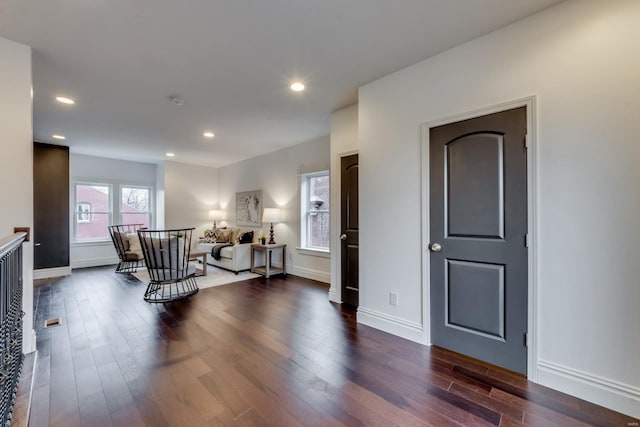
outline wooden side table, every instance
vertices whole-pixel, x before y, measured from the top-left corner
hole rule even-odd
[[[202,271],[202,276],[207,276],[207,257],[208,253],[204,251],[193,249],[190,252],[190,257],[189,261],[194,261],[198,259],[196,258],[202,258],[201,262],[202,262],[203,266]]]
[[[251,244],[251,272],[263,275],[267,278],[275,274],[282,274],[286,276],[286,244]],[[282,254],[282,265],[279,267],[271,265],[272,253],[275,250],[280,250]],[[255,253],[256,251],[265,253],[265,265],[259,267],[255,266]]]

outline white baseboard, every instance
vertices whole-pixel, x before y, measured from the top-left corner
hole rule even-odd
[[[67,276],[71,274],[71,266],[65,266],[63,267],[49,268],[33,270],[33,279],[35,280],[40,279],[44,279],[58,277]]]
[[[342,303],[341,299],[338,295],[337,291],[333,288],[330,288],[328,295],[329,299],[329,301],[341,304]]]
[[[330,274],[327,272],[300,267],[293,266],[291,267],[287,266],[287,273],[298,276],[318,281],[325,283],[330,283]]]
[[[31,336],[29,340],[24,340],[23,345],[23,352],[24,354],[28,354],[36,351],[36,346],[37,338],[35,329],[31,329]]]
[[[71,269],[94,267],[100,266],[113,265],[118,264],[120,258],[116,257],[108,257],[104,258],[97,258],[78,260],[72,260],[71,265]]]
[[[538,382],[543,385],[594,403],[634,417],[640,418],[640,388],[627,384],[588,373],[547,361],[538,360]]]
[[[429,344],[424,342],[423,328],[421,324],[403,319],[398,317],[360,306],[357,311],[357,322],[383,331],[421,344]]]

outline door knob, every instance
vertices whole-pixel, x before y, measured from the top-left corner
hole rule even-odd
[[[442,248],[440,244],[438,243],[431,243],[429,246],[429,250],[433,252],[440,252]]]
[[[41,243],[35,243],[34,246],[37,247],[41,246]]]
[[[347,235],[346,234],[342,234],[340,237],[341,240],[345,240],[347,239]]]

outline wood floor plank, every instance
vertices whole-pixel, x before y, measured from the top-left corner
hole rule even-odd
[[[356,311],[327,301],[327,285],[294,276],[253,279],[203,290],[189,299],[167,304],[147,304],[142,298],[146,286],[129,274],[116,274],[111,267],[74,270],[72,276],[36,282],[34,298],[38,348],[30,426],[159,426],[438,426],[629,426],[637,420],[532,383],[524,377],[442,349],[425,347],[356,323]],[[56,317],[64,319],[60,326],[44,329],[44,320]]]
[[[449,391],[485,407],[493,410],[498,413],[502,414],[502,418],[508,417],[513,421],[520,423],[523,421],[524,415],[523,411],[508,404],[484,395],[473,390],[455,383],[452,383]]]

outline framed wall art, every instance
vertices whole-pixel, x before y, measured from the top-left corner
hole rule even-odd
[[[236,220],[237,226],[260,227],[262,224],[262,213],[263,207],[262,190],[253,190],[255,191],[236,192]]]

